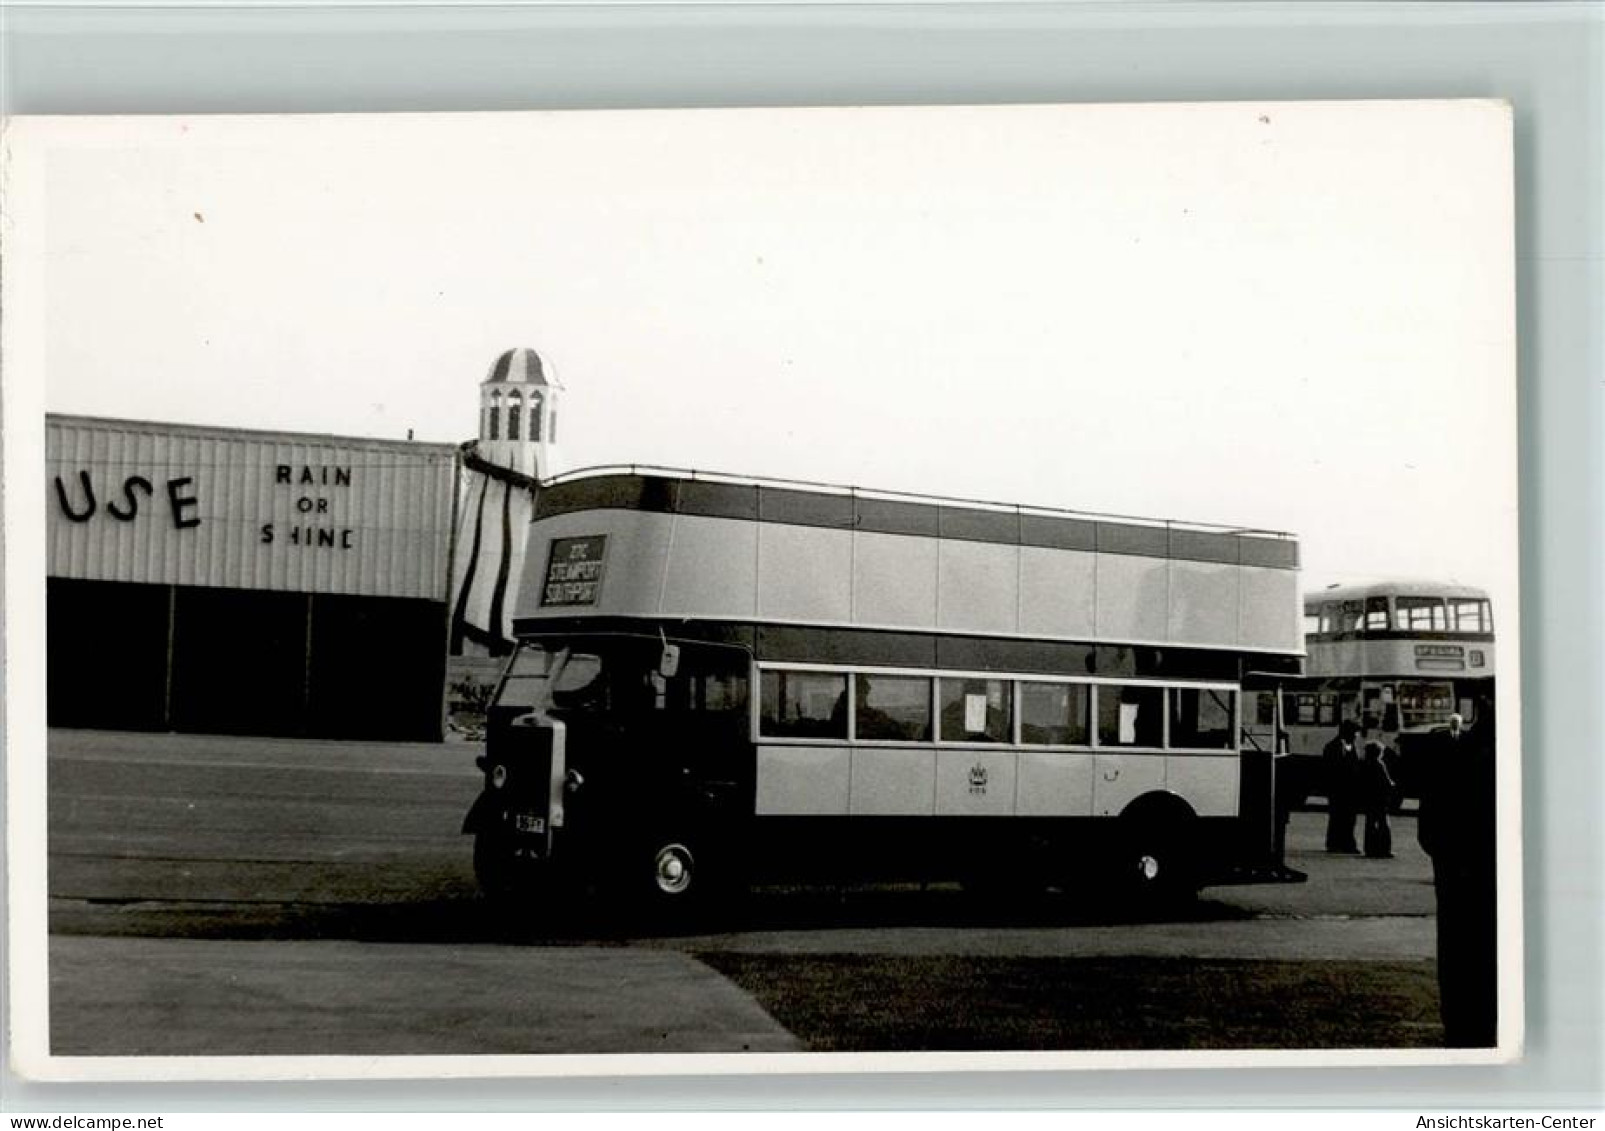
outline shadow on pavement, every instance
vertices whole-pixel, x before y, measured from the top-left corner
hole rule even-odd
[[[405,943],[479,943],[525,945],[623,945],[631,940],[745,932],[835,930],[846,928],[1071,928],[1159,922],[1195,923],[1250,919],[1250,912],[1206,898],[1167,909],[1138,910],[1108,899],[1076,898],[1055,894],[1009,902],[983,898],[949,887],[856,887],[763,889],[692,914],[666,915],[648,908],[630,908],[595,896],[552,898],[538,905],[502,906],[473,894],[407,902],[201,902],[53,900],[49,926],[52,934],[240,940],[339,940]]]

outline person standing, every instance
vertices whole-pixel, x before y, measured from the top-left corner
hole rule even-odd
[[[1497,1044],[1497,933],[1495,728],[1492,704],[1482,709],[1476,727],[1468,734],[1459,715],[1451,715],[1448,728],[1434,738],[1425,767],[1418,814],[1418,842],[1432,860],[1437,908],[1437,945],[1440,1010],[1448,1047],[1488,1047]]]
[[[1338,735],[1324,747],[1322,756],[1328,805],[1328,818],[1325,841],[1326,852],[1353,854],[1359,851],[1355,836],[1356,810],[1356,794],[1362,755],[1358,747],[1359,725],[1351,719],[1341,723]]]
[[[1395,784],[1388,767],[1387,750],[1378,742],[1371,742],[1366,744],[1359,778],[1359,804],[1364,817],[1364,855],[1370,858],[1388,859],[1393,857],[1391,827],[1389,821],[1389,812],[1395,791]]]

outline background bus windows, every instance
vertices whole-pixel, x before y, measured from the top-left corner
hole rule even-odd
[[[941,740],[953,742],[994,742],[1003,743],[1012,741],[1011,684],[1003,680],[950,678],[943,677],[939,682],[941,701]]]
[[[1157,747],[1163,746],[1162,689],[1150,686],[1128,685],[1103,685],[1096,689],[1099,746],[1104,747],[1138,746]]]
[[[1446,724],[1449,714],[1455,710],[1454,688],[1450,683],[1422,682],[1401,682],[1397,688],[1397,699],[1403,727],[1412,727]]]
[[[1337,695],[1333,693],[1322,693],[1318,695],[1316,721],[1317,725],[1337,727],[1340,721],[1339,700]]]
[[[1411,597],[1401,596],[1394,599],[1400,629],[1420,631],[1448,631],[1447,616],[1443,600],[1435,597]]]
[[[1234,693],[1228,690],[1200,688],[1171,688],[1170,693],[1170,721],[1169,742],[1170,748],[1193,749],[1232,749],[1234,742]]]
[[[1021,742],[1028,744],[1061,745],[1089,745],[1090,690],[1086,685],[1026,682],[1021,684]]]
[[[766,670],[762,673],[760,697],[760,732],[766,737],[828,738],[847,739],[847,676],[839,674],[777,670]]]
[[[932,736],[931,718],[932,680],[927,677],[907,677],[883,675],[856,675],[855,680],[855,705],[854,738],[862,740],[896,740],[929,741]]]
[[[1449,630],[1462,633],[1492,633],[1492,627],[1490,603],[1484,599],[1449,599],[1448,606]]]
[[[1287,693],[1284,700],[1284,714],[1287,722],[1299,725],[1310,726],[1316,725],[1318,716],[1318,696],[1312,692],[1303,693]]]
[[[1274,692],[1265,691],[1253,692],[1255,707],[1255,725],[1262,727],[1276,725],[1276,705]]]
[[[1365,605],[1361,600],[1347,600],[1339,602],[1329,602],[1322,605],[1322,631],[1331,634],[1353,633],[1360,630],[1364,623]]]
[[[1372,596],[1365,599],[1364,627],[1366,631],[1385,631],[1390,628],[1389,605],[1389,599],[1385,596]]]

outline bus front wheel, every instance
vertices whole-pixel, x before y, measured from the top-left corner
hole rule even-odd
[[[644,840],[629,863],[628,886],[633,892],[637,910],[646,915],[650,924],[662,926],[682,926],[701,921],[716,908],[722,908],[728,893],[722,862],[717,872],[712,866],[707,837],[690,838],[674,831]]]
[[[540,888],[545,876],[544,863],[519,848],[511,837],[497,832],[481,831],[475,835],[473,861],[474,874],[481,891],[490,899],[499,903],[508,903],[533,894]]]

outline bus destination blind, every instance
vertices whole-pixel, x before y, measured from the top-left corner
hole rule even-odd
[[[597,604],[605,555],[606,535],[554,539],[551,545],[541,606],[580,606]]]

